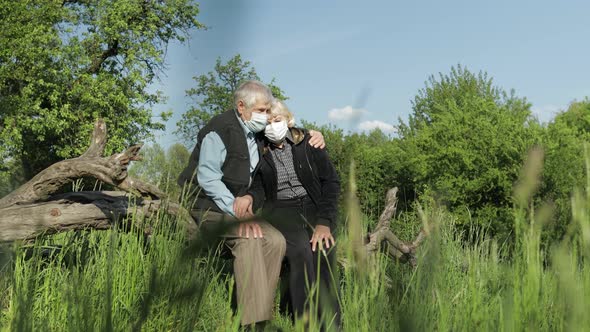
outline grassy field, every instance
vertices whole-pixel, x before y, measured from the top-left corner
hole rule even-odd
[[[535,188],[535,171],[531,170],[516,191],[514,214],[515,231],[514,244],[498,243],[486,237],[484,231],[458,232],[455,217],[434,203],[426,201],[410,212],[401,214],[391,225],[401,237],[409,241],[422,225],[430,225],[432,232],[420,249],[417,269],[391,261],[384,256],[361,261],[350,254],[355,248],[348,229],[340,229],[339,256],[347,256],[352,265],[340,271],[340,297],[345,331],[579,331],[590,330],[590,316],[585,314],[590,300],[590,273],[587,261],[590,257],[590,185],[572,196],[574,222],[563,241],[541,247],[540,234],[543,225],[551,219],[550,205],[532,206],[529,200]],[[239,313],[233,312],[231,303],[233,280],[227,270],[227,261],[219,258],[213,251],[185,245],[182,229],[169,228],[171,223],[165,215],[153,220],[154,234],[148,238],[140,232],[92,231],[81,233],[66,233],[48,237],[31,245],[13,245],[2,249],[0,284],[0,325],[2,331],[117,331],[138,330],[161,331],[239,331]],[[303,321],[292,324],[288,318],[277,310],[273,329],[279,327],[286,331],[304,331]],[[374,221],[361,216],[354,204],[348,206],[347,223],[353,227],[365,227]],[[311,330],[316,330],[320,323],[311,321]]]

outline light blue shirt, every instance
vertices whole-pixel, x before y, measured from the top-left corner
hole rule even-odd
[[[221,168],[225,160],[227,153],[226,148],[220,136],[213,131],[204,136],[201,146],[197,171],[197,179],[200,186],[206,195],[212,199],[222,211],[235,217],[233,206],[235,198],[230,191],[221,180],[223,175]],[[243,123],[236,113],[238,120],[244,131],[246,138],[250,159],[250,170],[251,176],[259,160],[258,147],[254,135]]]

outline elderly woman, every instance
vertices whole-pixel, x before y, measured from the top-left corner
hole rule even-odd
[[[263,205],[263,217],[283,234],[287,243],[286,256],[290,267],[289,286],[293,310],[298,318],[309,308],[309,288],[319,285],[320,297],[320,309],[323,314],[335,314],[337,326],[340,319],[340,310],[334,295],[336,291],[331,266],[335,253],[333,249],[335,242],[333,232],[336,220],[338,199],[340,190],[339,178],[325,150],[312,147],[307,143],[309,136],[305,131],[295,128],[293,116],[284,103],[276,100],[271,107],[271,121],[265,130],[266,142],[259,168],[250,192],[254,201],[253,206]]]

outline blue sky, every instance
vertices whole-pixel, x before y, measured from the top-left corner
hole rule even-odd
[[[358,130],[379,126],[387,131],[406,118],[411,111],[411,101],[430,75],[449,72],[452,66],[459,64],[473,71],[486,71],[498,85],[507,90],[514,89],[517,95],[527,97],[534,111],[542,121],[549,121],[558,110],[563,109],[573,100],[590,96],[590,1],[283,1],[238,1],[204,0],[199,2],[201,11],[199,20],[210,29],[194,31],[186,45],[170,44],[166,59],[168,68],[160,83],[154,86],[168,96],[167,104],[156,107],[156,112],[172,109],[174,115],[167,123],[167,131],[156,134],[156,141],[166,147],[180,140],[173,134],[176,123],[191,101],[184,95],[186,90],[196,85],[193,77],[211,71],[218,56],[225,61],[238,53],[252,63],[264,82],[274,79],[290,98],[287,103],[297,118],[322,124],[331,123],[346,130]],[[351,116],[357,121],[348,121]]]

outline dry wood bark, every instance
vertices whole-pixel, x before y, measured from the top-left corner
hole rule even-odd
[[[187,211],[177,204],[167,202],[165,195],[155,186],[128,177],[127,168],[130,162],[139,159],[138,154],[142,144],[134,145],[122,152],[108,157],[102,157],[107,139],[106,124],[100,120],[96,122],[90,146],[86,152],[79,157],[58,162],[48,167],[16,190],[0,200],[0,242],[34,238],[42,234],[51,233],[73,229],[82,229],[89,228],[102,229],[109,228],[116,222],[133,215],[139,220],[151,216],[161,209],[177,216],[179,220],[185,221],[190,236],[196,234],[196,226]],[[83,177],[92,177],[123,190],[123,192],[81,192],[56,195],[52,195],[70,182]]]
[[[385,207],[374,230],[367,237],[365,244],[365,248],[369,255],[373,255],[382,250],[386,252],[390,257],[401,262],[407,262],[413,266],[416,266],[416,258],[415,254],[417,249],[427,236],[427,230],[422,229],[413,242],[405,242],[400,240],[393,232],[390,227],[390,221],[396,211],[398,201],[397,196],[398,188],[394,187],[387,192]]]

